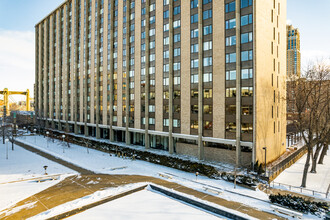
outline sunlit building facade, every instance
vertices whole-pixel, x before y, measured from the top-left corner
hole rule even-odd
[[[286,0],[280,0],[191,0],[68,0],[61,5],[36,25],[36,73],[35,92],[37,113],[40,120],[44,120],[47,127],[98,138],[167,151],[171,154],[181,154],[194,156],[202,160],[210,160],[233,163],[246,166],[257,161],[264,163],[264,152],[263,147],[267,147],[267,161],[273,161],[285,151],[286,118],[285,113],[286,46]]]

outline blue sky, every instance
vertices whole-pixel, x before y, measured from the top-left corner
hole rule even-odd
[[[34,25],[47,15],[65,0],[0,0],[0,89],[7,87],[11,90],[24,90],[28,89],[33,90],[34,78]],[[301,33],[301,47],[303,66],[314,57],[330,57],[330,0],[287,0],[287,18],[288,22],[299,28]],[[219,2],[224,0],[215,0]],[[267,1],[265,0],[257,0],[260,1]]]

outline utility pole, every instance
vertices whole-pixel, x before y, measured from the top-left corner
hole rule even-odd
[[[3,123],[2,127],[3,131],[3,144],[5,144],[5,129],[6,115],[7,114],[6,111],[6,105],[4,105],[3,118]]]

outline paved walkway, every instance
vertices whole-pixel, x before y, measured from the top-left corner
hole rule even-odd
[[[230,201],[189,188],[176,183],[170,182],[160,179],[152,177],[133,175],[108,175],[96,174],[92,175],[72,176],[67,178],[58,184],[17,203],[16,206],[10,208],[6,211],[20,210],[10,215],[6,216],[4,214],[0,215],[0,219],[25,219],[33,216],[64,203],[77,199],[109,187],[116,187],[127,184],[142,182],[151,182],[186,194],[191,195],[209,202],[223,206],[249,215],[259,219],[284,219],[275,215],[261,211],[237,202]],[[19,206],[36,203],[28,209],[20,209]],[[98,184],[86,184],[91,181],[98,182]]]
[[[106,188],[141,182],[149,182],[163,186],[201,199],[216,204],[238,211],[259,219],[284,219],[277,216],[260,210],[256,208],[250,207],[241,203],[230,201],[195,190],[173,182],[169,182],[165,180],[152,177],[136,175],[116,175],[96,174],[92,171],[80,167],[32,147],[20,142],[16,142],[16,144],[28,150],[71,169],[81,173],[81,176],[72,176],[65,179],[56,185],[49,188],[26,199],[19,202],[14,206],[6,210],[11,214],[5,216],[5,214],[0,214],[0,219],[25,219],[70,201],[80,198]],[[19,208],[19,207],[30,203],[35,205],[28,208]],[[97,184],[86,184],[91,181],[98,182]]]

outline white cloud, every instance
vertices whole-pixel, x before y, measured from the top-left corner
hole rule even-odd
[[[35,41],[34,32],[30,31],[14,31],[0,30],[0,90],[7,88],[10,90],[20,91],[24,91],[29,88],[32,96],[33,96],[33,88],[35,72],[35,48]],[[22,97],[15,98],[15,100],[20,100]]]

